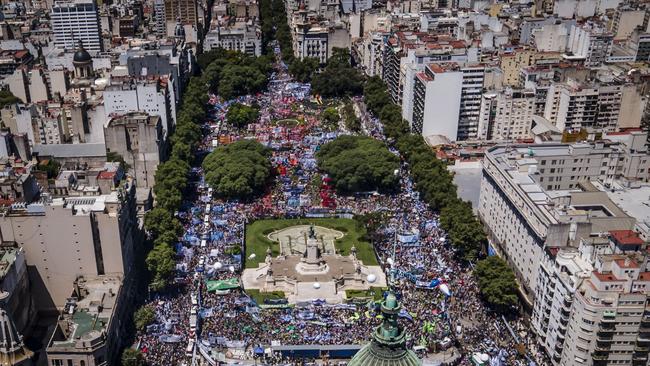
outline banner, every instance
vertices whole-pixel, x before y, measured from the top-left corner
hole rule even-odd
[[[206,281],[207,290],[208,292],[221,291],[238,288],[240,287],[239,280],[236,278],[232,278],[230,279],[217,281],[213,280]]]

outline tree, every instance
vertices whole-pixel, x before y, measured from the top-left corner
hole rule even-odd
[[[183,232],[183,228],[180,222],[168,211],[160,207],[156,207],[146,213],[144,219],[144,228],[151,233],[155,238],[168,232],[177,237]]]
[[[512,307],[518,305],[517,292],[518,287],[515,276],[512,270],[504,260],[496,256],[491,256],[486,259],[479,261],[474,271],[475,276],[482,296],[485,301],[496,310],[504,313],[510,311]]]
[[[305,58],[301,60],[299,59],[294,59],[289,66],[288,71],[297,81],[305,83],[311,81],[312,75],[317,71],[319,67],[319,63],[318,59],[314,58]]]
[[[447,232],[452,245],[457,252],[458,256],[464,260],[469,261],[475,260],[482,250],[487,241],[487,239],[481,224],[474,215],[470,203],[455,199],[441,210],[440,224]]]
[[[356,136],[340,136],[335,140],[322,146],[317,155],[317,159],[320,169],[327,173],[332,179],[337,190],[342,193],[349,193],[378,190],[384,192],[391,192],[399,188],[399,177],[394,173],[399,167],[399,159],[387,149],[382,142],[368,137]]]
[[[219,197],[244,199],[249,198],[264,191],[265,186],[270,176],[271,166],[269,160],[270,150],[254,140],[241,140],[232,144],[219,147],[212,152],[204,159],[203,166],[206,180],[214,190]]]
[[[239,128],[243,128],[249,124],[255,122],[259,117],[259,109],[254,107],[249,106],[239,103],[235,103],[230,106],[226,115],[227,121],[232,124]]]
[[[268,82],[268,77],[257,68],[252,66],[244,66],[229,64],[223,68],[220,77],[218,93],[225,99],[228,100],[238,96],[256,93],[262,90]]]
[[[322,120],[327,124],[332,124],[330,125],[336,124],[340,121],[340,117],[339,113],[336,108],[332,107],[329,107],[325,109],[321,115]]]
[[[42,162],[38,164],[38,169],[42,171],[46,172],[48,180],[49,179],[53,179],[57,177],[61,166],[58,162],[53,159],[49,159],[44,165]]]
[[[358,70],[352,67],[350,63],[350,54],[348,49],[334,48],[332,56],[328,60],[326,67],[322,72],[312,77],[312,89],[313,93],[326,97],[341,97],[360,94],[363,90],[363,77]]]
[[[346,102],[342,110],[343,111],[345,126],[349,131],[354,132],[360,132],[362,128],[360,119],[356,115],[353,107],[351,102]]]
[[[136,330],[140,331],[144,331],[148,325],[152,324],[155,320],[155,311],[152,306],[145,305],[138,308],[134,314],[134,321]]]
[[[10,92],[12,91],[6,90],[0,90],[0,108],[3,108],[8,105],[19,103],[22,101],[17,97]]]
[[[147,256],[146,261],[147,268],[153,275],[153,280],[150,287],[155,291],[159,291],[163,289],[168,285],[175,268],[175,263],[174,258],[175,254],[173,249],[168,245],[154,245],[154,247]]]
[[[146,365],[144,357],[142,353],[138,350],[130,348],[127,348],[122,352],[121,363],[122,366],[142,366]]]

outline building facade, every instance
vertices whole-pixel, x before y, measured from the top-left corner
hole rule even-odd
[[[83,42],[84,47],[89,51],[98,52],[103,50],[103,46],[97,5],[94,0],[62,0],[55,2],[50,12],[52,33],[54,40],[54,45],[59,48],[66,50],[75,50],[79,41]]]

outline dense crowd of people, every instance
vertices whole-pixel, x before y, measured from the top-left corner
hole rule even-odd
[[[139,334],[139,346],[150,365],[171,365],[190,364],[193,358],[211,359],[263,357],[268,364],[294,364],[276,354],[259,354],[258,350],[274,345],[327,344],[362,344],[368,341],[373,329],[381,322],[377,303],[357,304],[326,304],[322,300],[262,310],[238,285],[215,289],[207,282],[238,280],[246,258],[243,252],[246,224],[259,218],[301,217],[326,214],[360,215],[382,212],[383,219],[372,237],[376,255],[403,307],[400,317],[408,335],[407,345],[428,352],[438,352],[454,346],[459,350],[454,364],[470,365],[474,353],[489,354],[493,365],[525,365],[529,362],[516,352],[504,321],[488,310],[479,299],[478,290],[469,267],[458,264],[435,215],[419,198],[405,166],[397,172],[401,177],[400,193],[388,195],[369,193],[347,197],[337,196],[320,177],[314,156],[320,145],[334,139],[343,130],[324,126],[318,117],[323,108],[320,101],[310,99],[309,85],[292,82],[285,69],[278,64],[267,92],[237,99],[241,103],[256,103],[260,108],[260,121],[240,130],[223,122],[230,101],[221,101],[216,95],[209,98],[214,110],[204,128],[206,136],[200,148],[207,152],[220,143],[253,137],[273,149],[272,163],[278,175],[260,198],[247,202],[215,200],[200,168],[192,168],[192,181],[196,194],[188,198],[178,216],[186,231],[177,245],[177,274],[172,289],[161,294],[151,294],[150,304],[156,311],[156,321]],[[363,119],[363,133],[383,140],[380,122],[366,114]]]

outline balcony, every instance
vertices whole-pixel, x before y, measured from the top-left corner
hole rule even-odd
[[[606,355],[594,353],[593,355],[592,353],[592,358],[594,361],[594,365],[596,362],[597,361],[607,361],[608,357],[608,355]]]
[[[637,353],[642,354],[640,353],[645,353],[647,357],[647,353],[650,352],[650,347],[637,344],[634,348],[634,351]]]
[[[614,332],[616,331],[616,327],[614,323],[605,324],[601,323],[598,328],[598,332],[609,333]]]
[[[642,361],[646,362],[648,358],[648,354],[646,353],[634,353],[632,356],[632,360],[635,361]]]
[[[597,342],[601,342],[605,343],[606,342],[611,343],[613,340],[613,334],[607,333],[609,334],[598,335],[596,339]]]

